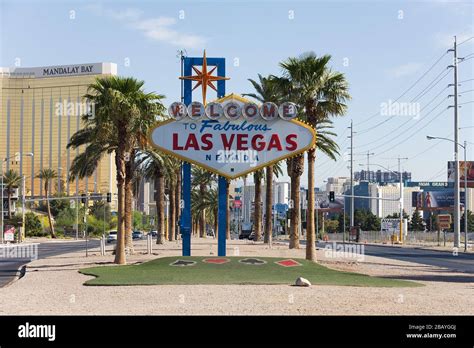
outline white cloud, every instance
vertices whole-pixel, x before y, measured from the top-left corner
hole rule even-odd
[[[200,48],[204,46],[207,40],[202,36],[194,34],[181,32],[174,28],[177,24],[176,18],[163,16],[152,18],[144,18],[143,11],[135,8],[129,8],[117,11],[104,9],[100,3],[95,5],[86,7],[86,9],[99,16],[104,15],[120,22],[140,32],[146,37],[152,40],[166,43],[183,48]]]
[[[396,67],[390,70],[389,72],[392,76],[397,78],[416,73],[421,67],[421,63],[411,62]]]

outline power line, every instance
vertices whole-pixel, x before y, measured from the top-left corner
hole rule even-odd
[[[443,70],[424,88],[424,89],[413,98],[410,102],[413,102],[418,99],[421,98],[433,88],[449,74],[449,71]],[[359,131],[360,134],[362,134],[372,130],[388,122],[394,118],[398,116],[399,115],[392,115],[392,116],[377,124],[373,126],[363,130]],[[438,79],[438,77],[442,75],[444,73],[442,77]]]
[[[360,145],[360,147],[364,147],[378,142],[381,140],[386,139],[387,136],[392,135],[398,130],[404,126],[412,121],[412,119],[408,119],[407,121],[403,123],[393,130],[386,134],[380,137],[373,141]],[[439,93],[420,109],[420,112],[424,110],[428,106],[436,100],[449,86],[446,86],[446,87],[439,92]]]
[[[474,38],[474,36],[472,36],[468,38],[461,42],[462,43],[457,44],[457,46],[459,46],[465,43],[466,42],[467,42]]]
[[[398,97],[398,98],[394,100],[397,101],[401,98],[407,93],[415,86],[433,69],[444,57],[448,52],[444,52],[430,67],[427,71],[420,76],[415,82]],[[381,113],[377,112],[365,120],[358,123],[356,126],[359,126],[369,121]]]
[[[390,151],[393,148],[403,143],[410,138],[415,134],[421,130],[425,128],[435,120],[444,112],[447,111],[444,109],[439,113],[432,119],[422,127],[420,128],[415,129],[415,131],[414,133],[410,133],[410,135],[394,145],[393,145],[388,149],[382,152],[378,153],[375,157],[384,153],[386,153]],[[381,146],[384,146],[395,139],[399,137],[398,136],[396,137],[391,139],[390,141],[383,145]],[[430,113],[438,107],[438,106],[442,104],[440,103],[430,111]]]
[[[379,148],[384,146],[397,139],[400,135],[401,134],[396,134],[393,136],[388,140],[384,143],[378,145]],[[425,115],[425,117],[429,115],[432,112],[444,102],[445,102],[447,98],[443,98],[440,102]],[[426,119],[427,118],[421,118],[418,120],[413,124],[412,124],[410,128],[411,128]],[[409,119],[395,130],[395,131],[402,126],[412,121]],[[382,138],[384,139],[389,135],[387,134]],[[429,104],[427,104],[422,110],[426,108]],[[391,135],[393,135],[393,132],[390,132]],[[379,138],[377,141],[381,140]],[[366,144],[363,146],[367,146],[367,144]],[[368,144],[372,144],[370,143],[369,143]]]

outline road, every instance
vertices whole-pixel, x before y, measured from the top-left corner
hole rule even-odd
[[[441,251],[418,248],[385,245],[381,246],[364,244],[364,254],[370,256],[374,256],[422,264],[426,265],[446,268],[454,272],[458,272],[474,274],[474,253],[464,253],[461,248],[457,255],[447,251]],[[323,248],[330,243],[318,242],[316,246]],[[305,244],[304,239],[299,243]]]
[[[37,258],[43,258],[86,249],[86,241],[72,241],[70,242],[53,242],[39,243],[37,251]],[[11,282],[19,273],[19,269],[31,261],[31,258],[10,258],[0,257],[0,288]],[[100,243],[99,240],[88,240],[88,248],[93,248],[98,247]]]

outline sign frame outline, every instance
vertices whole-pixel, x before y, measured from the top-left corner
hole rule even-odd
[[[271,161],[261,165],[258,165],[244,172],[234,175],[229,175],[203,164],[170,151],[154,143],[152,139],[152,133],[157,128],[173,122],[179,122],[174,119],[168,119],[163,121],[158,121],[153,124],[147,135],[147,140],[152,147],[168,155],[174,156],[182,161],[193,164],[217,175],[224,177],[230,181],[249,174],[271,165],[273,165],[280,161],[302,154],[316,145],[317,133],[312,127],[303,121],[296,119],[286,121],[284,120],[279,120],[282,122],[290,122],[303,127],[310,131],[313,136],[310,144],[297,151],[293,152],[290,154],[279,157]]]

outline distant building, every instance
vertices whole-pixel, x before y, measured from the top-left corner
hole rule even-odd
[[[0,139],[0,158],[10,158],[4,165],[4,170],[14,169],[22,176],[26,176],[26,196],[44,197],[44,181],[36,177],[40,170],[48,168],[56,171],[58,178],[51,183],[52,191],[72,195],[89,192],[116,193],[116,178],[114,157],[113,153],[104,155],[92,176],[81,179],[69,180],[69,169],[74,158],[83,150],[83,146],[74,150],[66,147],[72,135],[83,127],[80,117],[86,113],[94,114],[94,107],[83,98],[89,86],[99,77],[112,76],[117,74],[117,65],[112,63],[91,63],[56,66],[0,68],[0,128],[2,132]],[[33,152],[34,156],[29,158],[19,155]]]
[[[399,182],[399,175],[397,171],[392,172],[388,171],[383,171],[379,170],[375,171],[370,171],[362,170],[354,172],[354,180],[359,181],[364,181],[375,182],[380,184],[389,183],[394,183]],[[402,174],[402,181],[404,182],[411,181],[412,173],[404,171]]]
[[[342,195],[345,190],[345,186],[350,185],[350,178],[346,177],[330,177],[327,179],[326,188],[326,192],[334,191],[336,195],[340,195],[341,193]]]

